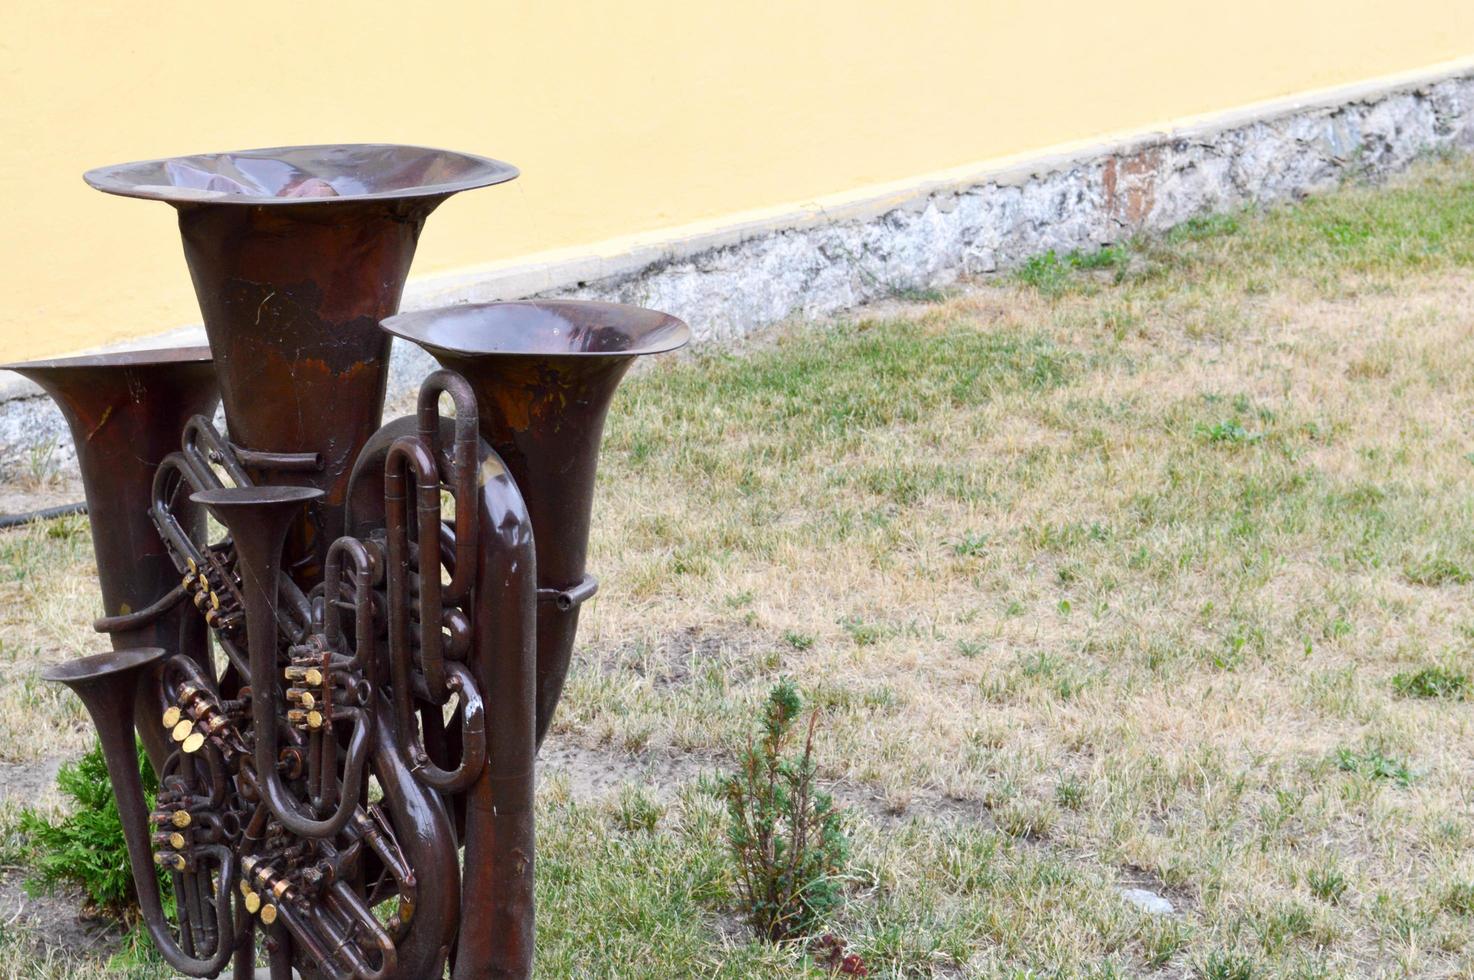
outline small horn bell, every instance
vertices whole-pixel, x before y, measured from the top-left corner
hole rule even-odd
[[[174,940],[163,911],[150,841],[151,836],[135,745],[135,699],[139,688],[169,654],[159,647],[139,647],[86,657],[59,664],[42,673],[45,680],[66,684],[83,702],[96,728],[118,809],[141,913],[153,940],[171,966],[195,976],[214,976],[231,956],[234,947],[230,902],[222,898],[215,903],[217,943],[212,953],[206,957],[187,955]],[[227,889],[234,876],[232,855],[217,847],[220,862],[219,879]]]

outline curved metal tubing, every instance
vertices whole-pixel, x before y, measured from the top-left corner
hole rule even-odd
[[[452,487],[453,498],[458,501],[471,501],[475,498],[479,440],[477,404],[474,393],[465,379],[451,371],[441,370],[432,373],[421,384],[417,402],[417,421],[419,437],[429,449],[432,460],[441,460],[439,398],[442,393],[450,397],[455,409],[453,447],[449,472],[442,473],[442,480]],[[443,601],[447,605],[458,605],[466,600],[475,578],[476,533],[478,508],[473,506],[457,507],[455,516],[454,539],[459,545],[455,548],[450,581],[444,587]]]
[[[390,655],[397,685],[402,671],[404,683],[396,693],[397,717],[402,720],[410,702],[408,680],[411,559],[406,487],[408,470],[413,470],[417,502],[420,642],[419,663],[430,702],[443,703],[447,698],[442,637],[441,569],[439,564],[440,518],[440,487],[438,466],[428,447],[416,436],[397,439],[390,447],[385,463],[384,481],[389,593],[388,603]],[[409,729],[401,724],[402,733],[407,734]]]
[[[214,976],[234,953],[235,935],[230,894],[235,875],[235,856],[229,849],[215,844],[196,848],[216,861],[221,887],[215,896],[214,953],[204,957],[187,952],[173,937],[163,911],[152,858],[143,791],[134,744],[134,701],[140,682],[153,673],[168,654],[163,648],[134,648],[63,663],[43,673],[45,680],[67,684],[81,699],[96,727],[119,811],[141,913],[152,938],[170,967],[193,976]],[[181,918],[190,905],[181,894]]]
[[[270,487],[226,488],[195,492],[190,499],[205,506],[230,533],[235,541],[245,605],[248,654],[252,689],[251,707],[255,744],[254,755],[256,783],[280,824],[301,837],[324,838],[340,832],[358,805],[362,785],[363,765],[369,746],[368,720],[362,712],[348,707],[339,710],[353,721],[341,798],[336,809],[327,817],[319,819],[288,791],[278,770],[278,719],[277,596],[282,550],[287,532],[306,504],[322,496],[316,488],[274,486]],[[267,678],[270,684],[262,689],[255,686]]]
[[[390,724],[391,709],[381,696],[376,711],[377,722],[374,726],[374,773],[384,793],[384,804],[401,820],[396,822],[395,832],[414,886],[408,932],[397,939],[398,977],[408,980],[442,976],[462,915],[462,875],[453,822],[442,797],[424,786],[403,762],[400,749]],[[468,855],[467,873],[472,873]]]
[[[457,794],[470,787],[481,775],[487,759],[487,736],[484,704],[471,671],[463,664],[452,662],[447,665],[448,675],[447,690],[460,698],[461,729],[461,757],[456,767],[449,771],[433,764],[423,744],[414,733],[413,718],[408,719],[407,737],[412,771],[421,782],[443,794]]]
[[[486,760],[486,735],[482,697],[469,669],[445,658],[443,646],[444,606],[452,592],[469,594],[474,576],[477,521],[474,488],[477,436],[474,401],[464,380],[448,372],[436,372],[421,389],[418,418],[419,435],[397,438],[390,446],[384,463],[384,497],[388,587],[389,655],[397,731],[417,778],[442,793],[459,793],[477,779]],[[453,692],[461,700],[461,759],[452,771],[433,764],[414,719],[416,686],[411,674],[410,626],[412,565],[419,578],[419,664],[428,702],[443,706]],[[457,504],[453,551],[456,556],[450,584],[442,594],[440,551],[443,530],[440,502],[440,472],[434,447],[440,426],[439,416],[433,415],[440,392],[451,391],[456,404],[454,482]],[[418,561],[411,561],[406,484],[412,479],[416,489]]]
[[[660,312],[619,304],[566,300],[466,304],[396,315],[383,321],[383,330],[421,346],[445,368],[464,376],[474,394],[481,434],[505,463],[520,487],[536,533],[538,584],[542,599],[537,608],[537,742],[547,734],[566,677],[578,622],[579,602],[595,588],[585,566],[598,455],[604,422],[615,391],[636,357],[673,350],[688,342],[689,330],[679,319]]]

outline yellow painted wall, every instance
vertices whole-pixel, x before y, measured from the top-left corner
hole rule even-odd
[[[786,0],[621,0],[617,2],[466,0],[418,3],[360,0],[350,3],[7,0],[0,6],[0,270],[0,356],[7,360],[76,350],[199,320],[168,206],[107,197],[85,188],[79,174],[93,165],[174,154],[304,142],[397,141],[477,151],[515,162],[525,175],[515,183],[454,198],[430,219],[415,268],[419,275],[827,195],[1050,145],[1425,66],[1474,53],[1474,4],[1466,0],[1055,0]]]

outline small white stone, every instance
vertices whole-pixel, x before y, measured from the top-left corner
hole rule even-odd
[[[1159,915],[1173,914],[1175,910],[1173,904],[1167,899],[1149,890],[1137,888],[1126,888],[1120,890],[1120,894],[1125,900],[1150,914]]]

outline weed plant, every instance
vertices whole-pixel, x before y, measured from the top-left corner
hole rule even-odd
[[[787,754],[795,723],[802,712],[802,701],[794,685],[786,679],[774,687],[764,705],[760,738],[740,754],[738,771],[729,778],[724,787],[730,819],[729,840],[737,870],[738,894],[745,916],[757,934],[775,942],[809,933],[841,899],[840,878],[849,847],[831,797],[816,788],[813,746],[818,710],[810,712],[802,752],[796,756]]]

